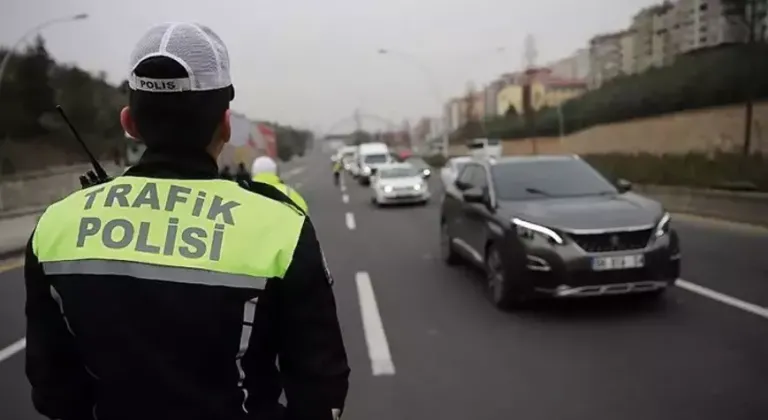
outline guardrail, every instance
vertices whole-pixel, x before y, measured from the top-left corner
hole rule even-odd
[[[758,192],[739,192],[718,190],[700,189],[673,186],[635,185],[634,190],[638,193],[660,201],[668,211],[691,214],[757,225],[768,226],[768,193]]]
[[[80,188],[79,176],[84,174],[87,170],[91,169],[90,165],[84,164],[65,167],[59,167],[16,176],[5,177],[0,180],[0,217],[4,214],[17,214],[24,213],[26,209],[33,209],[46,206],[62,198]],[[114,164],[107,164],[104,169],[109,173],[117,173],[122,169]]]

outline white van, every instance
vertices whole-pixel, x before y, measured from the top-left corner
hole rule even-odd
[[[388,146],[384,143],[376,142],[374,143],[364,143],[359,145],[356,155],[359,174],[358,181],[363,185],[368,185],[370,181],[370,177],[380,165],[389,164],[392,160]]]
[[[467,141],[467,146],[469,149],[470,155],[476,158],[490,158],[488,157],[497,158],[502,156],[502,146],[499,139],[478,138]]]

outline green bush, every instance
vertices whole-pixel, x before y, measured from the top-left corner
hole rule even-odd
[[[439,154],[434,154],[436,155],[432,155],[424,156],[423,158],[426,163],[435,168],[440,168],[444,166],[447,160],[443,155]]]
[[[768,46],[759,44],[749,46],[740,44],[700,50],[677,57],[675,63],[669,66],[651,69],[641,74],[620,77],[609,81],[600,88],[566,102],[562,106],[564,134],[568,134],[598,125],[694,109],[742,103],[746,100],[749,92],[754,100],[768,98],[768,78],[762,76],[768,73]],[[526,127],[524,119],[516,116],[489,120],[484,123],[484,137],[510,139],[531,137],[558,136],[560,128],[557,108],[546,108],[533,115],[531,128]],[[455,142],[459,138],[467,139],[477,134],[477,126],[467,126],[458,130],[452,137]]]
[[[705,188],[728,189],[752,189],[768,191],[768,156],[757,154],[745,157],[738,153],[717,152],[711,155],[697,152],[684,154],[676,154],[656,155],[647,153],[633,154],[616,154],[585,155],[581,157],[611,179],[623,178],[639,184],[668,185],[675,185]]]

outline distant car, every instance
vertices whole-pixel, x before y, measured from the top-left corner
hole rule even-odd
[[[456,189],[447,189],[441,210],[441,242],[443,259],[450,265],[464,259],[485,269],[490,298],[497,307],[509,308],[536,297],[566,298],[639,293],[660,296],[680,275],[680,247],[678,237],[670,223],[670,216],[659,203],[631,192],[631,183],[622,180],[611,183],[587,163],[576,156],[538,156],[534,157],[509,157],[465,163],[455,183]]]
[[[428,178],[431,176],[432,172],[430,165],[425,162],[421,157],[412,156],[405,159],[405,162],[412,165],[419,170],[424,178]]]
[[[405,163],[392,163],[381,165],[371,179],[371,185],[372,195],[371,200],[374,204],[379,205],[406,203],[415,203],[426,204],[430,198],[430,193],[427,185],[423,178],[421,171],[412,165]]]
[[[453,185],[457,175],[462,168],[464,164],[465,164],[473,159],[468,156],[462,156],[458,157],[450,158],[441,169],[440,175],[443,185],[447,188]]]
[[[358,148],[357,157],[359,172],[357,177],[358,181],[361,185],[369,185],[371,175],[375,174],[379,167],[392,162],[392,159],[388,147],[385,143],[375,142],[370,143],[363,143]]]

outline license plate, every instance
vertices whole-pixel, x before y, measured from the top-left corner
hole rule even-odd
[[[592,269],[596,271],[617,270],[639,268],[644,267],[644,255],[638,255],[612,256],[602,257],[595,257],[592,261]]]

